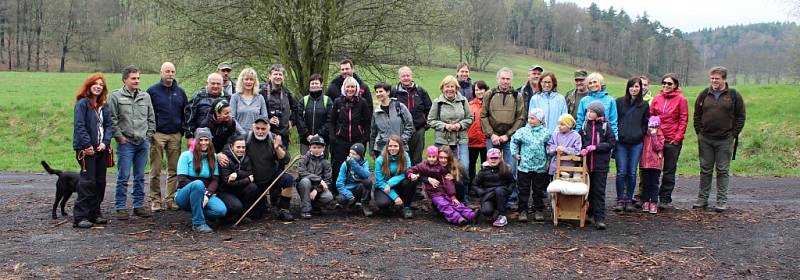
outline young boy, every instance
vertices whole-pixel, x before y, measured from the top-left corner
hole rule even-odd
[[[605,109],[603,104],[598,101],[593,101],[587,106],[586,119],[581,129],[580,134],[582,138],[582,146],[581,155],[587,156],[587,162],[589,171],[590,189],[588,198],[590,205],[589,213],[590,221],[593,221],[598,230],[605,230],[606,226],[605,222],[605,192],[607,176],[609,168],[610,154],[612,148],[615,144],[615,137],[612,130],[606,121],[604,115]]]
[[[323,138],[319,136],[313,136],[309,142],[310,146],[308,152],[302,156],[299,165],[297,190],[301,200],[301,218],[306,219],[310,219],[313,211],[317,214],[321,213],[321,207],[330,204],[333,200],[333,194],[328,190],[331,184],[332,176],[331,164],[323,155],[326,145]]]
[[[351,146],[349,155],[338,171],[336,186],[339,193],[336,198],[339,204],[347,208],[356,208],[361,207],[366,217],[372,216],[373,212],[369,207],[370,193],[372,189],[372,182],[369,178],[370,174],[369,162],[365,159],[365,146],[359,142]]]
[[[546,165],[547,164],[546,145],[550,137],[550,131],[544,126],[544,111],[540,108],[534,108],[528,115],[528,126],[519,129],[512,137],[510,146],[511,152],[519,162],[517,169],[517,182],[519,190],[519,204],[518,209],[519,213],[518,222],[528,222],[527,211],[529,207],[528,202],[529,197],[533,194],[534,221],[544,221],[544,211],[545,207],[544,202],[546,188],[549,181]]]

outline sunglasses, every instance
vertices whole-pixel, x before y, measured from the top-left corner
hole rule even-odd
[[[673,86],[675,84],[672,82],[668,82],[664,81],[666,82],[662,82],[662,86],[663,85]]]

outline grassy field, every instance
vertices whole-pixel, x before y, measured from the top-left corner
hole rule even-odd
[[[86,73],[34,73],[0,72],[0,91],[3,100],[0,104],[0,147],[0,171],[40,171],[39,160],[46,159],[56,168],[73,170],[78,168],[72,157],[72,114],[75,90],[87,75]],[[800,176],[800,113],[784,108],[800,108],[796,87],[789,85],[739,86],[746,101],[748,116],[747,124],[741,137],[737,158],[732,167],[733,174],[751,176]],[[560,92],[565,92],[572,88],[572,73],[574,67],[551,63],[520,55],[499,56],[488,68],[488,72],[472,71],[473,81],[482,79],[493,85],[496,70],[505,65],[509,66],[515,71],[514,84],[518,86],[525,82],[528,67],[533,64],[541,64],[546,70],[555,72],[560,82]],[[696,137],[690,123],[679,164],[679,175],[698,175],[698,167]],[[454,69],[423,67],[413,67],[416,81],[430,92],[433,98],[439,95],[438,84],[444,76],[454,74]],[[625,80],[618,77],[605,77],[611,95],[617,97],[622,95]],[[182,77],[179,72],[179,78],[187,92],[193,92],[199,83],[196,78]],[[121,75],[115,73],[107,76],[110,89],[121,87]],[[691,106],[701,87],[686,87],[684,92]],[[158,75],[142,75],[142,84],[144,88],[158,81]],[[427,137],[432,144],[433,133],[429,131]],[[295,154],[298,148],[294,145],[289,150]],[[386,81],[393,84],[398,82],[394,79]]]

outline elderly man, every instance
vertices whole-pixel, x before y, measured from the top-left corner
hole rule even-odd
[[[409,148],[409,154],[414,165],[422,161],[422,152],[425,147],[425,133],[427,125],[427,117],[432,106],[432,101],[426,90],[418,85],[413,80],[413,73],[410,67],[404,66],[398,70],[399,78],[399,84],[394,88],[390,94],[390,98],[395,98],[406,106],[410,111],[415,130],[408,144]]]
[[[585,81],[588,74],[587,70],[581,69],[577,69],[574,73],[575,88],[567,92],[565,96],[568,111],[576,120],[578,114],[577,110],[581,99],[587,95],[589,91]]]
[[[521,95],[525,97],[525,108],[527,109],[531,99],[533,96],[541,92],[541,89],[539,85],[539,80],[541,76],[544,71],[543,67],[539,65],[534,65],[529,68],[528,75],[528,79],[526,84],[521,87],[517,90]]]
[[[222,90],[225,96],[230,96],[235,93],[236,85],[231,79],[232,68],[229,63],[224,62],[219,64],[217,69],[217,73],[221,75],[223,79]]]
[[[230,101],[230,95],[225,95],[222,90],[223,80],[222,76],[217,73],[212,73],[207,77],[206,86],[194,93],[190,101],[184,109],[184,113],[188,124],[188,128],[185,133],[190,143],[193,139],[193,132],[196,130],[212,111],[211,105],[219,99],[225,99],[226,101]]]
[[[271,120],[266,117],[261,117],[255,120],[251,134],[248,137],[246,145],[246,153],[250,158],[252,166],[254,181],[262,194],[267,188],[277,177],[290,161],[286,147],[281,145],[281,136],[270,132],[270,126]],[[269,191],[271,205],[280,209],[277,213],[279,219],[286,221],[292,221],[294,218],[289,211],[290,204],[293,192],[294,178],[285,172]],[[257,218],[261,217],[266,210],[265,204],[261,203],[258,206],[253,216]]]
[[[123,87],[112,92],[109,103],[111,109],[112,131],[117,144],[118,169],[119,171],[116,182],[115,208],[116,212],[115,216],[119,220],[128,220],[129,213],[126,207],[128,184],[132,167],[134,175],[134,184],[132,192],[133,200],[133,214],[140,217],[148,217],[152,216],[144,206],[144,192],[145,168],[148,158],[149,144],[155,132],[156,126],[155,116],[150,96],[147,92],[140,90],[139,69],[134,66],[126,66],[122,71]]]
[[[370,113],[374,111],[373,99],[371,95],[370,88],[359,76],[355,71],[355,66],[351,59],[343,59],[339,64],[339,76],[338,76],[332,80],[327,89],[326,95],[333,101],[337,98],[343,96],[342,87],[344,80],[349,77],[353,77],[359,84],[359,91],[356,95],[365,99],[369,108]]]
[[[177,210],[178,207],[174,199],[176,192],[177,180],[176,169],[181,150],[181,136],[186,133],[187,124],[183,110],[188,103],[185,92],[175,79],[176,69],[171,62],[163,62],[160,71],[161,80],[147,89],[151,99],[155,115],[156,127],[150,149],[150,160],[151,164],[149,197],[152,211],[160,211],[164,206],[170,210]],[[162,162],[166,151],[168,173],[166,189],[166,196],[162,202],[160,179],[162,168]]]
[[[271,131],[276,134],[281,136],[283,146],[288,148],[290,131],[293,125],[298,125],[297,132],[304,132],[304,122],[301,117],[302,111],[302,106],[295,100],[290,91],[283,83],[284,79],[285,69],[281,64],[272,64],[268,71],[269,82],[262,86],[260,94],[262,94],[266,103],[268,119],[270,123]]]
[[[717,198],[715,210],[721,212],[727,210],[727,194],[729,179],[729,168],[731,159],[735,156],[735,150],[739,136],[745,124],[745,104],[741,95],[737,90],[729,87],[726,81],[727,75],[726,68],[717,66],[710,70],[710,87],[704,89],[698,96],[695,103],[694,118],[694,126],[698,141],[700,162],[700,178],[698,199],[692,208],[707,208],[714,169],[716,170]]]

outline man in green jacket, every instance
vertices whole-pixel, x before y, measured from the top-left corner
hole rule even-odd
[[[113,135],[117,143],[117,163],[119,171],[116,182],[115,204],[116,212],[115,216],[119,220],[127,220],[129,215],[126,205],[128,185],[131,167],[133,168],[134,184],[132,192],[133,200],[133,214],[140,217],[150,217],[151,215],[144,207],[144,191],[145,169],[147,162],[150,142],[155,132],[156,127],[154,110],[148,93],[140,89],[139,69],[134,66],[126,66],[122,71],[124,87],[113,91],[110,97],[109,103],[111,110],[112,127]]]
[[[586,70],[581,69],[577,69],[574,73],[575,88],[571,90],[566,93],[565,97],[567,104],[567,109],[570,114],[576,119],[578,114],[577,109],[581,99],[587,95],[589,91],[587,86],[585,80],[588,74]]]

